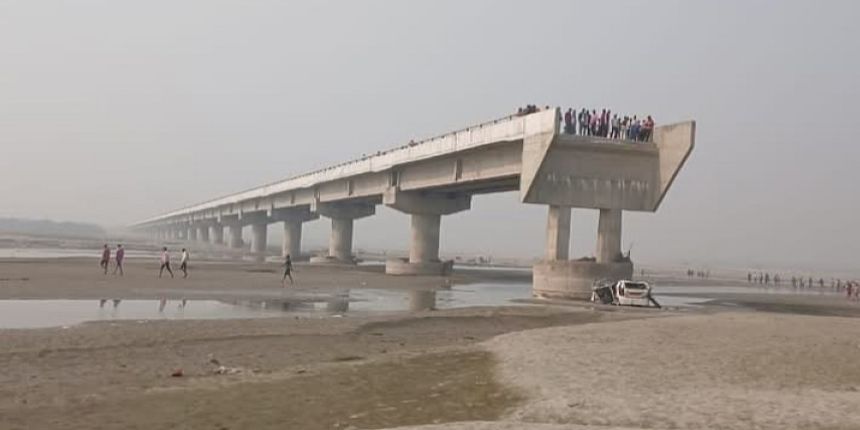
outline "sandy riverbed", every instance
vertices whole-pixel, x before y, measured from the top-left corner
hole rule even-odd
[[[570,306],[504,307],[322,318],[87,323],[63,329],[0,330],[0,428],[220,428],[289,429],[378,428],[444,423],[451,428],[554,428],[552,424],[654,428],[858,428],[860,404],[860,319],[860,308],[831,297],[760,296],[737,297],[739,302],[768,303],[772,309],[737,311],[735,304],[682,312],[624,310]],[[129,262],[126,278],[100,275],[91,260],[0,261],[0,298],[151,298],[176,292],[214,298],[235,295],[237,290],[261,297],[280,290],[278,266],[237,263],[200,263],[187,280],[155,279],[156,266],[150,261]],[[351,285],[398,289],[434,289],[449,283],[522,280],[519,273],[469,273],[450,278],[388,278],[375,269],[347,270],[298,267],[297,276],[303,288],[323,290]],[[214,360],[238,374],[216,375]],[[177,368],[184,370],[181,379],[169,376]]]

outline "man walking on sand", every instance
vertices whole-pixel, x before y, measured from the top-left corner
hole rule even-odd
[[[124,276],[122,264],[124,259],[124,249],[121,244],[118,244],[115,256],[116,265],[113,273],[115,276],[118,270],[120,275],[120,276]]]
[[[169,273],[172,279],[174,275],[170,267],[170,259],[168,251],[166,247],[163,247],[162,252],[160,259],[161,263],[160,269],[158,277],[161,278],[164,270],[166,269]]]
[[[183,278],[187,278],[188,276],[188,270],[187,272],[188,266],[189,254],[185,248],[182,249],[181,257],[180,268],[183,272]]]
[[[100,267],[102,267],[104,271],[104,274],[107,275],[110,258],[110,254],[111,254],[109,246],[106,244],[104,244],[102,255],[100,262]]]
[[[285,269],[284,274],[282,279],[282,283],[284,283],[287,278],[288,277],[289,277],[291,286],[294,283],[293,278],[291,275],[292,270],[292,266],[291,255],[287,254],[285,262]]]

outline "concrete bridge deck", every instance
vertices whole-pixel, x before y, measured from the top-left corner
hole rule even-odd
[[[694,145],[695,122],[656,127],[650,143],[561,134],[557,108],[526,115],[503,118],[231,195],[197,204],[149,219],[133,226],[160,236],[224,244],[224,228],[229,229],[228,246],[243,248],[242,226],[252,225],[251,251],[259,255],[265,254],[267,225],[284,222],[283,254],[300,255],[302,223],[323,216],[332,220],[329,256],[313,260],[322,263],[351,263],[353,220],[375,214],[375,205],[384,204],[412,216],[412,239],[409,260],[389,260],[386,269],[390,274],[441,274],[451,266],[439,260],[440,217],[471,208],[471,195],[517,190],[523,203],[549,205],[546,260],[535,267],[536,293],[558,296],[582,296],[594,277],[630,277],[633,265],[620,256],[622,210],[656,211]],[[600,209],[598,260],[590,264],[568,260],[571,207]]]

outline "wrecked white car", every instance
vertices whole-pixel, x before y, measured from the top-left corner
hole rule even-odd
[[[605,304],[609,304],[623,306],[654,307],[661,308],[660,304],[652,297],[650,285],[646,282],[641,281],[621,280],[614,282],[602,280],[596,282],[592,289],[591,301]]]

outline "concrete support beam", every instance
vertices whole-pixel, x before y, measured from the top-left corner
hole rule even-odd
[[[333,219],[357,219],[369,216],[375,214],[375,205],[367,203],[323,203],[315,202],[311,206],[310,211],[318,215]]]
[[[316,203],[310,208],[313,212],[331,219],[331,232],[329,244],[329,253],[327,257],[315,257],[310,260],[314,263],[354,263],[354,258],[352,254],[354,220],[375,214],[375,206],[371,204],[355,203],[328,203],[324,204]]]
[[[387,206],[402,212],[410,214],[429,214],[446,215],[470,209],[471,201],[471,196],[466,194],[445,194],[405,192],[395,188],[388,188],[383,195],[383,203]]]
[[[622,211],[619,209],[600,209],[596,255],[598,263],[608,263],[620,261],[622,256],[621,252],[622,228]]]
[[[568,260],[569,256],[571,229],[571,208],[567,207],[550,205],[548,213],[546,252],[546,260],[551,261],[559,261]]]

